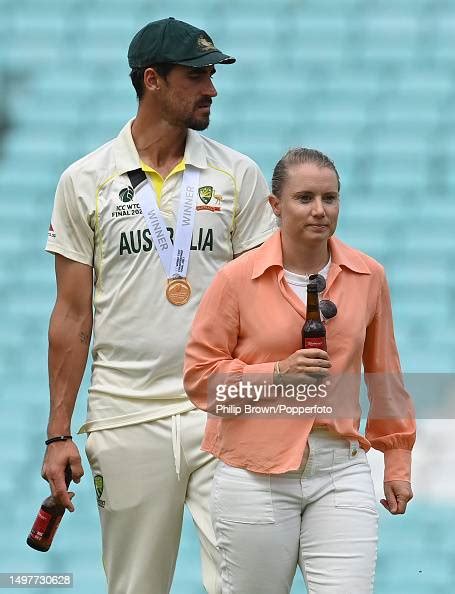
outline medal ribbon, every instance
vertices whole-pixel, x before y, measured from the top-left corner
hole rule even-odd
[[[192,166],[186,165],[182,181],[177,219],[175,241],[173,245],[157,202],[155,190],[142,170],[133,171],[128,174],[134,189],[136,198],[140,205],[144,217],[153,239],[154,244],[166,274],[168,278],[186,277],[188,266],[196,209],[196,197],[200,174],[199,169]]]

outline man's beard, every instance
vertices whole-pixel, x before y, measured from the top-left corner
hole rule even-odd
[[[183,126],[188,129],[199,131],[205,130],[209,126],[210,116],[210,110],[206,115],[196,116],[195,111],[201,106],[211,106],[212,102],[211,98],[205,98],[201,100],[190,109],[188,105],[183,107],[177,98],[171,95],[164,103],[162,109],[162,115],[164,119],[174,126]]]
[[[198,118],[192,117],[187,118],[185,122],[185,126],[190,129],[194,130],[199,131],[205,130],[209,125],[210,119],[208,114],[207,116],[202,118],[202,117]]]
[[[210,118],[210,107],[212,103],[211,98],[206,98],[195,105],[195,111],[200,107],[208,107],[209,110],[207,114],[208,115],[196,117],[194,114],[189,115],[185,120],[185,124],[187,128],[199,131],[205,130],[209,126]]]
[[[188,129],[192,129],[197,131],[201,131],[206,129],[209,125],[210,115],[199,117],[195,117],[193,114],[185,116],[176,117],[173,113],[171,117],[163,116],[166,121],[175,126],[182,126]]]

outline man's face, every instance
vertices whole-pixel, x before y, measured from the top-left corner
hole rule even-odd
[[[309,246],[325,242],[336,230],[339,211],[339,204],[338,181],[335,173],[330,167],[321,167],[312,163],[303,164],[290,166],[287,171],[287,177],[282,189],[281,198],[271,197],[270,202],[276,215],[280,217],[282,233],[297,242]]]
[[[181,126],[196,130],[204,130],[209,126],[210,108],[213,98],[218,94],[211,79],[216,70],[213,66],[194,68],[176,65],[165,78],[160,78],[161,82],[159,96],[162,117],[172,125]]]

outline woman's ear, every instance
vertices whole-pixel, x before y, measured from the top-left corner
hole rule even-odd
[[[270,204],[275,215],[275,216],[280,217],[281,215],[281,200],[273,194],[270,194],[268,198],[269,204]]]

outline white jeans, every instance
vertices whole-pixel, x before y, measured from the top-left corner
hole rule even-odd
[[[222,594],[289,594],[297,565],[302,571],[309,594],[367,594],[372,593],[377,552],[377,532],[378,516],[370,470],[365,451],[358,447],[358,442],[341,439],[323,430],[314,430],[309,437],[310,454],[305,466],[298,470],[279,475],[259,474],[220,462],[215,472],[211,500],[211,512],[218,548],[221,554]]]

